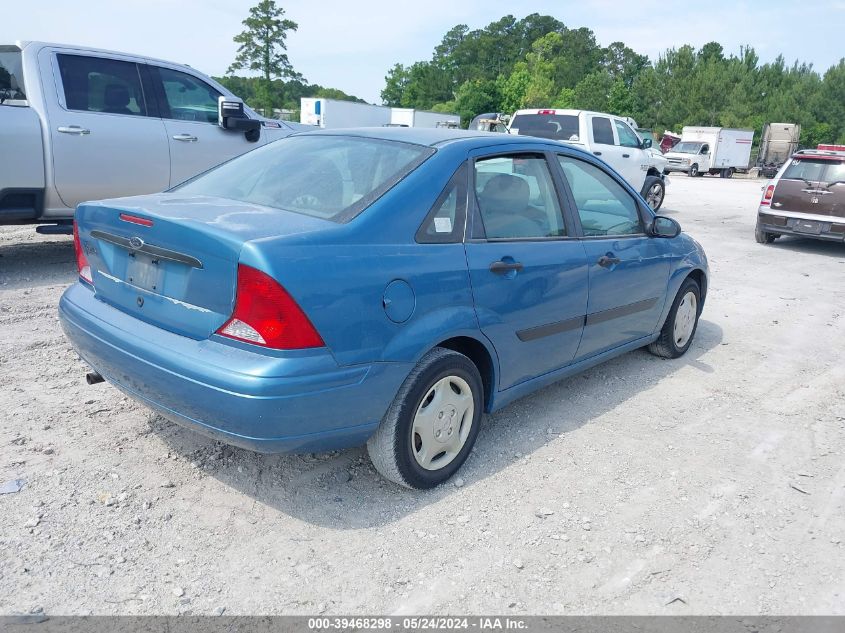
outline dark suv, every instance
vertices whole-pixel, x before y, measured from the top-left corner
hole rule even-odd
[[[790,235],[841,242],[845,241],[845,151],[801,150],[794,154],[765,188],[764,194],[759,206],[755,237],[758,243],[770,243],[782,235]]]

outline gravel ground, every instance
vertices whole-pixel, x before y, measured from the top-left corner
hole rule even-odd
[[[536,393],[486,418],[474,452],[454,482],[429,492],[409,492],[379,479],[362,449],[320,455],[262,456],[218,444],[160,419],[107,385],[86,386],[83,365],[65,343],[56,319],[56,300],[75,276],[71,238],[38,236],[30,228],[0,227],[0,483],[25,477],[21,492],[0,495],[0,613],[101,614],[531,613],[626,614],[845,614],[845,283],[845,246],[793,239],[762,247],[753,241],[753,222],[761,181],[672,178],[665,210],[706,247],[712,266],[711,288],[696,338],[685,358],[667,362],[640,350]]]

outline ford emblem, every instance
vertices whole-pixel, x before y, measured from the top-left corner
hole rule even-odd
[[[142,248],[145,243],[140,237],[134,236],[129,239],[129,244],[132,249],[137,250]]]

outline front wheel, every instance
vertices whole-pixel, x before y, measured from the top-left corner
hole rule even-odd
[[[696,330],[701,308],[701,292],[698,284],[693,278],[687,278],[679,290],[657,340],[649,345],[649,351],[658,356],[666,358],[677,358],[683,355],[691,344]]]
[[[643,188],[642,194],[648,205],[653,211],[657,211],[661,207],[665,197],[665,186],[664,182],[661,178],[654,176],[650,176],[646,178]]]
[[[375,468],[385,478],[408,488],[428,489],[446,481],[459,469],[470,453],[478,435],[483,406],[483,385],[478,369],[470,359],[459,353],[443,348],[435,348],[423,357],[402,385],[376,431],[367,444],[368,453]]]
[[[694,164],[690,166],[688,174],[691,177],[696,177],[700,175],[700,173],[699,168],[697,164]]]

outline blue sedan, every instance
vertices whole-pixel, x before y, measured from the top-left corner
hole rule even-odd
[[[708,264],[702,248],[671,219],[655,215],[635,190],[595,156],[549,140],[456,130],[383,128],[306,133],[283,139],[228,162],[165,193],[82,204],[76,212],[75,239],[79,279],[60,299],[60,321],[71,344],[92,370],[90,381],[105,380],[166,418],[228,443],[261,452],[318,451],[366,444],[374,466],[388,479],[408,487],[429,489],[457,472],[476,442],[482,416],[549,384],[641,346],[669,359],[683,355],[690,346],[707,292]]]

